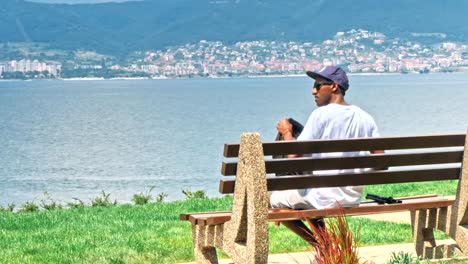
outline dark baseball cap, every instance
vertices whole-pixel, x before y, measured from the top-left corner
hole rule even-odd
[[[319,76],[320,77],[324,78],[337,83],[340,87],[346,91],[349,87],[349,81],[347,76],[345,72],[342,68],[335,66],[327,66],[316,72],[308,71],[305,73],[310,77],[314,79]]]

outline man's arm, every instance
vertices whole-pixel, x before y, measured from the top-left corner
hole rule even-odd
[[[385,153],[384,150],[371,150],[371,152],[370,150],[371,154],[384,154]]]

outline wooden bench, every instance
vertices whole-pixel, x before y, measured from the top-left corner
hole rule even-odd
[[[430,258],[439,258],[451,256],[456,252],[462,255],[468,253],[468,141],[464,134],[332,140],[273,142],[261,142],[259,134],[254,133],[241,134],[240,144],[224,144],[224,158],[238,158],[237,161],[228,160],[222,163],[222,173],[225,177],[221,179],[219,189],[222,194],[234,193],[232,212],[210,212],[181,214],[180,218],[191,222],[196,263],[218,263],[216,249],[221,249],[231,257],[234,263],[268,263],[268,221],[290,220],[337,216],[343,213],[348,216],[367,215],[410,210],[414,243],[419,256]],[[405,198],[401,204],[380,204],[366,202],[357,207],[346,208],[300,210],[284,210],[268,209],[267,191],[292,189],[347,186],[435,181],[434,185],[443,180],[458,180],[458,187],[455,199],[449,199],[432,195]],[[364,156],[325,158],[318,159],[309,157],[277,159],[271,159],[273,155],[301,154],[354,151],[368,151],[385,149],[385,154],[372,154]],[[382,168],[387,166],[390,170],[372,171],[351,174],[319,176],[315,175],[273,176],[277,173],[304,171],[361,168]],[[447,245],[436,245],[433,233],[434,228],[444,231],[455,240],[457,244]]]

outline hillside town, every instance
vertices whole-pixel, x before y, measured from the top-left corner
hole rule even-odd
[[[67,72],[80,71],[78,77],[136,77],[159,78],[257,76],[302,74],[307,70],[317,70],[328,65],[340,65],[345,68],[351,73],[422,73],[464,71],[468,69],[468,45],[454,42],[444,41],[446,36],[441,33],[414,34],[414,40],[390,38],[381,33],[359,29],[336,33],[334,37],[321,43],[310,43],[263,41],[254,41],[240,42],[230,45],[215,41],[205,41],[176,47],[172,47],[162,50],[134,52],[125,62],[102,61],[75,61],[71,66],[63,67]],[[10,72],[46,71],[56,78],[67,77],[62,74],[62,63],[58,61],[49,62],[31,61],[24,58],[18,61],[0,62],[0,74]],[[422,37],[433,40],[431,44],[422,44],[416,40]],[[106,76],[98,75],[105,70]]]
[[[413,73],[443,72],[463,70],[468,66],[468,45],[449,42],[443,42],[429,46],[410,41],[405,41],[398,39],[389,39],[381,33],[362,30],[352,30],[347,32],[339,32],[331,39],[318,44],[310,43],[257,41],[245,42],[240,42],[233,45],[225,45],[220,42],[201,41],[196,44],[191,44],[162,51],[146,52],[142,54],[143,58],[137,62],[127,66],[114,65],[113,69],[123,69],[129,71],[139,71],[148,72],[156,76],[182,76],[193,75],[208,76],[271,75],[300,74],[307,70],[316,70],[328,65],[343,65],[350,73]],[[445,37],[438,34],[431,37]]]

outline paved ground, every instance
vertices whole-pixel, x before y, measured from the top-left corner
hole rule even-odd
[[[397,252],[401,251],[411,253],[415,256],[416,254],[412,242],[407,244],[396,244],[377,246],[363,247],[359,248],[359,254],[362,263],[373,264],[386,264],[391,257],[392,252]],[[312,263],[313,254],[309,252],[298,252],[300,253],[276,254],[270,255],[268,263],[271,264],[293,264]],[[230,264],[233,262],[229,259],[221,259],[218,264]],[[454,240],[444,240],[443,243],[454,243]],[[458,262],[461,263],[468,263],[468,259],[466,259],[466,262]],[[189,263],[182,263],[185,264],[194,264],[195,262]]]
[[[387,263],[391,256],[391,252],[395,252],[402,251],[415,254],[413,244],[396,244],[392,245],[388,245],[367,247],[363,247],[359,249],[359,256],[361,257],[363,264],[366,260],[368,264],[369,263],[382,264]],[[308,252],[304,252],[300,253],[276,254],[269,256],[268,264],[275,264],[312,263],[313,254]],[[218,264],[229,264],[233,262],[229,259],[221,259]],[[194,263],[184,263],[187,264],[195,264]]]

